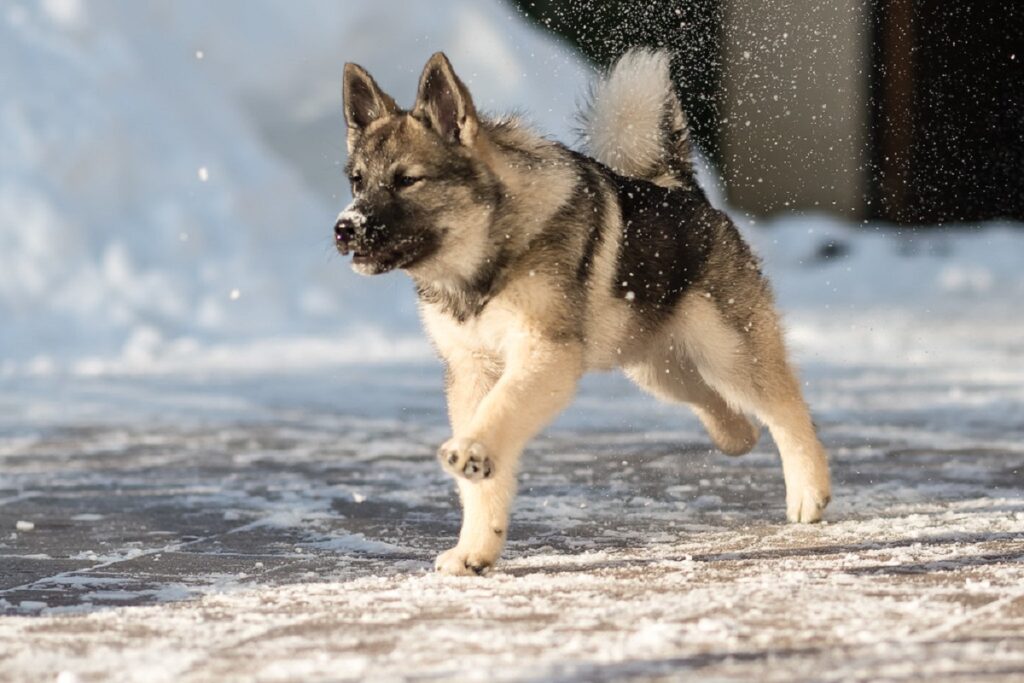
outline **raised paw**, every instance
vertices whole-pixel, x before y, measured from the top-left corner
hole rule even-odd
[[[440,554],[435,560],[435,569],[440,573],[453,576],[480,576],[485,574],[493,564],[494,560],[477,553],[468,552],[457,546]]]
[[[791,492],[787,491],[787,516],[789,521],[793,523],[814,523],[820,521],[824,510],[830,501],[830,494],[828,486],[815,486],[809,484],[797,487]]]
[[[440,447],[437,454],[443,468],[452,475],[474,481],[490,478],[494,471],[492,461],[483,445],[477,442],[467,439],[457,439],[453,438]]]

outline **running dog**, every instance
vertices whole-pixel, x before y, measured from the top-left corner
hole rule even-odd
[[[750,452],[760,437],[751,415],[767,426],[781,454],[789,521],[818,522],[830,498],[829,465],[787,356],[771,290],[757,259],[729,218],[711,205],[696,181],[687,122],[670,80],[668,54],[642,48],[627,52],[595,86],[583,115],[588,156],[538,135],[513,117],[491,118],[481,114],[444,53],[433,54],[421,75],[415,105],[404,111],[358,64],[345,65],[343,95],[347,123],[348,173],[354,200],[340,215],[334,228],[337,250],[353,256],[352,268],[366,276],[403,269],[416,285],[423,322],[446,367],[451,437],[437,452],[440,465],[458,482],[464,517],[457,545],[437,557],[436,569],[449,575],[482,574],[497,561],[505,543],[521,453],[528,441],[570,403],[583,372],[621,367],[636,384],[661,399],[689,405],[703,423],[716,446],[729,456]]]

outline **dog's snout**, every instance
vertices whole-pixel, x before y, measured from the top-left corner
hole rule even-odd
[[[336,242],[339,246],[343,245],[347,245],[355,238],[356,230],[355,222],[348,218],[339,218],[334,228]]]
[[[354,247],[355,243],[364,229],[366,218],[362,212],[349,207],[338,216],[334,229],[336,247],[343,255],[349,253]]]

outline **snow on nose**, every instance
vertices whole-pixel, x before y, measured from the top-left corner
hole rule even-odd
[[[367,221],[366,215],[356,207],[356,203],[352,202],[339,214],[337,220],[339,223],[343,221],[347,222],[358,228],[363,227]]]
[[[335,239],[337,248],[344,254],[348,253],[352,242],[356,239],[358,232],[366,225],[366,216],[351,205],[340,213],[334,227]]]

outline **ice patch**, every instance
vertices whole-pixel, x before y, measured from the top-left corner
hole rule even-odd
[[[407,550],[389,543],[367,539],[362,533],[354,533],[340,536],[336,536],[309,544],[310,547],[320,550],[342,553],[354,553],[380,555],[386,555],[407,552]]]

